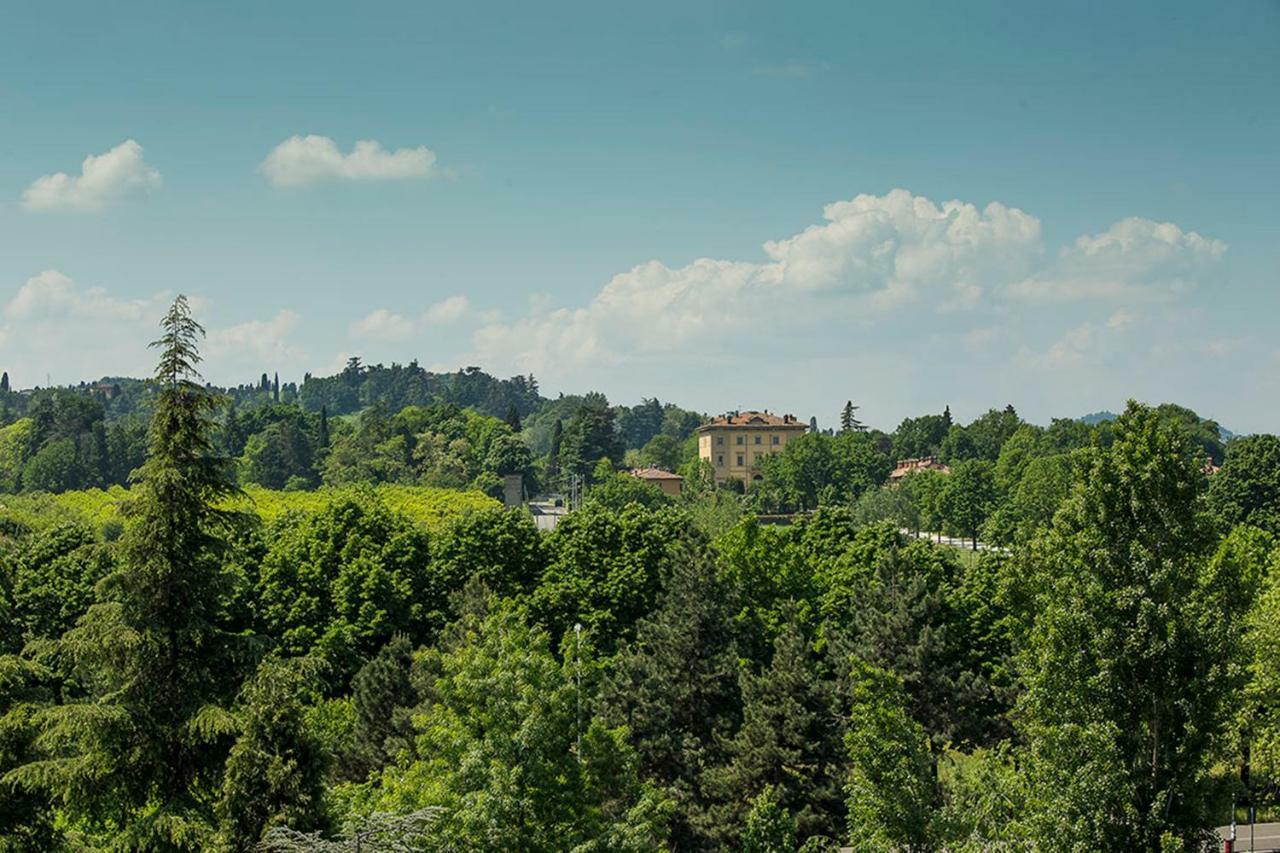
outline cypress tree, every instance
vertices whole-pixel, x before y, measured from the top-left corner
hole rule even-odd
[[[327,412],[327,407],[322,405],[320,415],[318,434],[318,448],[327,448],[330,444],[330,435]]]
[[[0,392],[7,393],[10,391],[10,382],[8,374],[6,370],[0,377]]]
[[[506,423],[511,427],[512,431],[517,433],[521,431],[522,427],[520,417],[516,406],[514,403],[509,406],[505,419]]]
[[[272,387],[273,397],[273,402],[278,403],[280,402],[280,385],[278,373],[275,373]]]
[[[204,331],[191,315],[186,297],[179,295],[162,322],[163,335],[151,345],[162,352],[152,384],[157,391],[146,460],[136,473],[117,570],[101,582],[100,599],[58,643],[87,696],[40,713],[41,744],[50,757],[18,768],[5,778],[24,787],[45,789],[62,799],[69,821],[107,836],[115,844],[128,849],[198,849],[207,843],[213,820],[206,792],[215,788],[234,723],[225,708],[238,682],[231,636],[219,624],[225,577],[218,558],[232,515],[217,505],[235,492],[225,460],[215,454],[210,439],[215,398],[199,381],[197,342]]]

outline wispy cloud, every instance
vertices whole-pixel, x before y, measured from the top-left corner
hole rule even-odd
[[[437,173],[435,153],[425,146],[388,151],[376,140],[363,140],[356,142],[351,152],[343,154],[333,139],[322,135],[292,136],[275,147],[260,166],[260,171],[273,186],[297,186],[329,180],[368,181],[384,181],[429,178]]]
[[[401,341],[406,340],[430,327],[444,326],[462,321],[470,312],[470,301],[465,295],[453,295],[431,305],[416,318],[408,317],[384,308],[376,309],[350,325],[349,331],[351,338],[367,341]]]

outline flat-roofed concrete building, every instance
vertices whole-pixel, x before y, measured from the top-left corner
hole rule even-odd
[[[767,457],[782,451],[788,443],[806,432],[808,427],[791,415],[778,416],[766,411],[730,412],[715,418],[698,428],[700,457],[712,465],[717,485],[732,478],[742,481],[745,487],[762,478],[760,468]]]

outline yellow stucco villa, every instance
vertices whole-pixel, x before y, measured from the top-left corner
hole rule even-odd
[[[740,480],[746,487],[761,477],[759,469],[765,458],[773,454],[780,453],[788,442],[807,432],[807,427],[791,415],[776,416],[766,411],[746,411],[729,413],[715,418],[698,428],[699,456],[713,466],[717,485],[731,478]]]

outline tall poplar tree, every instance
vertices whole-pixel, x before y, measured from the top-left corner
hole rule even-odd
[[[146,461],[135,473],[118,569],[99,586],[99,599],[59,643],[85,696],[42,712],[39,745],[47,757],[15,770],[9,777],[22,786],[45,789],[62,800],[69,821],[85,828],[106,849],[153,850],[197,850],[208,842],[219,775],[235,723],[225,709],[238,684],[232,636],[220,627],[224,576],[219,557],[232,516],[218,505],[234,492],[225,460],[215,454],[210,438],[215,398],[199,381],[197,344],[203,333],[183,295],[177,298],[162,321],[163,335],[151,345],[162,353],[151,383],[157,392]]]

